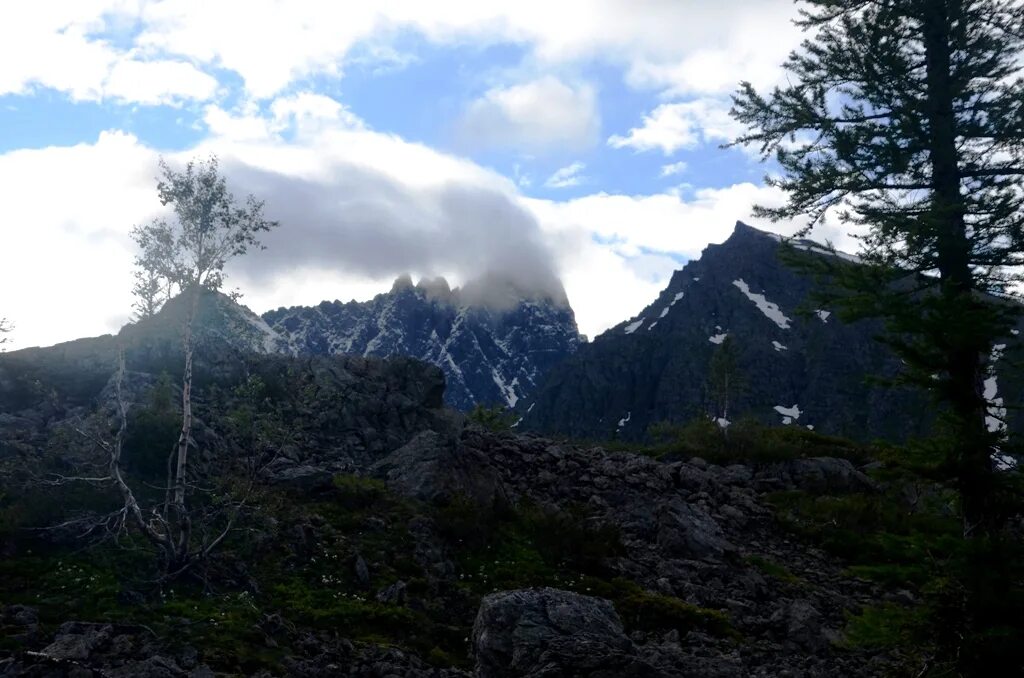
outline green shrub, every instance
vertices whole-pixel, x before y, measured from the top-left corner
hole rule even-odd
[[[757,555],[753,555],[746,558],[748,563],[765,574],[785,582],[793,584],[800,583],[800,579],[783,566],[768,559]]]
[[[681,426],[665,422],[652,425],[648,432],[655,445],[645,451],[656,458],[670,454],[675,457],[700,457],[710,462],[721,465],[740,463],[764,464],[810,457],[836,457],[850,460],[855,463],[863,463],[871,458],[872,450],[847,440],[823,435],[799,426],[769,426],[749,418],[739,419],[724,429],[710,419],[702,417]]]
[[[902,607],[889,602],[879,606],[865,608],[858,614],[847,613],[847,620],[842,645],[849,648],[884,649],[906,646],[916,643],[925,632],[927,625],[924,611],[917,607]]]
[[[364,509],[380,501],[387,493],[386,484],[381,480],[374,478],[349,474],[340,474],[333,477],[332,483],[335,489],[335,497],[342,506],[354,510]]]
[[[487,406],[477,403],[468,415],[469,420],[493,432],[501,432],[510,431],[516,423],[518,418],[512,411],[501,405]]]
[[[727,614],[721,611],[699,607],[676,598],[647,591],[634,582],[618,577],[608,580],[585,576],[577,584],[570,587],[577,592],[608,599],[613,603],[627,631],[660,631],[677,630],[682,636],[692,630],[698,630],[722,637],[733,637],[737,634],[730,622]]]

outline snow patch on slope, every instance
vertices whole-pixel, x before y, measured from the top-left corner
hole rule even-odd
[[[1000,432],[1005,431],[1006,427],[1005,419],[1006,411],[1003,398],[998,396],[998,389],[997,376],[995,372],[995,364],[1002,356],[1007,344],[995,344],[992,349],[990,356],[988,371],[989,376],[985,378],[983,396],[989,404],[986,419],[986,425],[989,432]]]
[[[790,407],[786,407],[779,405],[774,407],[774,410],[778,413],[783,416],[782,423],[786,425],[790,424],[795,420],[799,419],[801,412],[797,404]]]
[[[862,263],[862,259],[858,256],[826,247],[813,242],[804,240],[793,244],[795,248],[823,255],[833,256],[848,262],[858,264]]]
[[[515,387],[518,386],[518,377],[514,378],[511,384],[507,384],[495,368],[492,367],[491,372],[492,379],[499,389],[509,408],[514,408],[520,397],[515,393]]]
[[[743,279],[738,279],[732,282],[747,298],[753,302],[764,315],[774,322],[782,329],[789,329],[791,320],[783,314],[778,305],[767,300],[763,294],[753,293]]]

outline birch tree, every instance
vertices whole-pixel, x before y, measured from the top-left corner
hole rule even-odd
[[[259,235],[279,225],[263,217],[263,203],[251,195],[240,205],[229,191],[215,156],[206,160],[190,161],[178,172],[161,159],[157,189],[161,203],[171,207],[171,215],[134,228],[131,235],[140,248],[136,263],[144,283],[181,289],[186,309],[183,330],[182,423],[177,441],[169,457],[166,497],[160,521],[159,544],[166,552],[166,570],[171,573],[187,567],[194,555],[191,550],[191,522],[187,501],[189,486],[189,455],[193,440],[192,384],[195,347],[194,326],[203,291],[220,291],[224,282],[224,267],[231,259],[245,254],[251,248],[260,248]]]

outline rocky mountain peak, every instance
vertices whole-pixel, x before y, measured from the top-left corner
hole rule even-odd
[[[452,295],[452,290],[446,278],[442,276],[432,278],[422,277],[416,285],[417,289],[422,291],[428,298],[435,299],[441,301],[451,301]]]
[[[552,368],[574,352],[581,342],[572,309],[549,298],[516,297],[519,291],[509,283],[501,286],[501,300],[496,300],[494,281],[474,281],[453,290],[444,278],[424,278],[414,284],[410,275],[397,278],[390,291],[365,302],[325,301],[311,307],[280,308],[260,316],[222,293],[203,291],[194,328],[197,340],[229,351],[300,356],[349,355],[368,357],[409,356],[441,368],[447,383],[445,399],[448,404],[464,411],[478,404],[514,407],[520,400],[531,395],[540,379]],[[181,295],[170,300],[157,315],[126,327],[121,334],[129,339],[154,340],[177,351],[189,299]]]
[[[531,296],[510,281],[496,276],[471,281],[453,290],[445,278],[423,278],[414,284],[410,275],[398,277],[390,291],[365,302],[332,303],[311,307],[282,308],[266,313],[262,319],[287,344],[289,352],[300,355],[324,355],[345,354],[382,357],[400,355],[413,357],[440,367],[447,377],[446,402],[460,409],[470,409],[476,404],[515,406],[522,398],[530,396],[542,375],[573,352],[581,341],[572,310],[564,300],[564,291],[550,297]]]
[[[524,417],[523,427],[586,439],[643,439],[651,425],[663,421],[681,423],[700,417],[712,417],[725,426],[744,417],[775,425],[797,426],[858,439],[905,439],[929,428],[934,411],[918,392],[881,386],[872,377],[891,378],[901,370],[898,359],[874,338],[884,329],[875,320],[844,325],[832,309],[815,306],[812,293],[819,281],[784,264],[779,255],[782,238],[738,222],[732,235],[724,243],[708,246],[699,257],[675,272],[666,288],[640,313],[603,333],[550,373]],[[713,357],[728,337],[737,355],[726,410],[711,371]],[[857,261],[855,256],[831,251],[814,241],[795,239],[786,242],[811,253]],[[1017,384],[999,379],[999,397],[1016,398]]]

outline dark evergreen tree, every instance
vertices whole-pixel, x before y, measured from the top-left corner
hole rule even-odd
[[[1021,304],[999,297],[1014,296],[1024,256],[1024,4],[1016,0],[803,0],[799,23],[810,35],[785,63],[787,83],[764,96],[744,82],[734,99],[733,115],[749,129],[736,143],[757,145],[765,159],[774,159],[778,169],[767,181],[789,196],[782,208],[758,208],[758,215],[781,219],[808,214],[811,227],[831,212],[860,234],[865,266],[833,266],[835,296],[848,318],[874,316],[886,319],[889,342],[907,366],[906,379],[930,389],[942,405],[944,426],[937,449],[945,450],[945,468],[960,497],[967,567],[954,570],[958,603],[935,615],[938,643],[957,675],[1017,675],[1021,667],[1019,588],[1001,523],[1003,515],[992,451],[1008,446],[999,408],[987,400],[983,385],[996,345],[1008,342]]]
[[[743,389],[743,383],[738,364],[739,354],[732,336],[726,336],[715,349],[710,360],[707,387],[711,414],[714,419],[723,419],[728,421],[730,414],[730,406]]]
[[[1024,5],[1013,0],[803,0],[799,23],[810,35],[785,64],[789,82],[765,96],[744,82],[734,100],[733,115],[750,130],[735,143],[758,145],[765,158],[774,158],[780,171],[767,180],[789,196],[784,207],[757,210],[762,217],[781,218],[810,215],[812,225],[831,212],[861,232],[866,267],[844,276],[846,309],[850,314],[884,316],[891,332],[888,339],[909,367],[907,377],[933,390],[947,408],[952,435],[951,460],[961,496],[965,535],[989,533],[998,517],[993,505],[993,448],[1002,444],[1003,427],[993,424],[982,384],[993,345],[1005,342],[1019,306],[1014,303],[993,303],[982,295],[1011,295],[1024,261],[1024,105],[1021,52],[1024,42]]]

